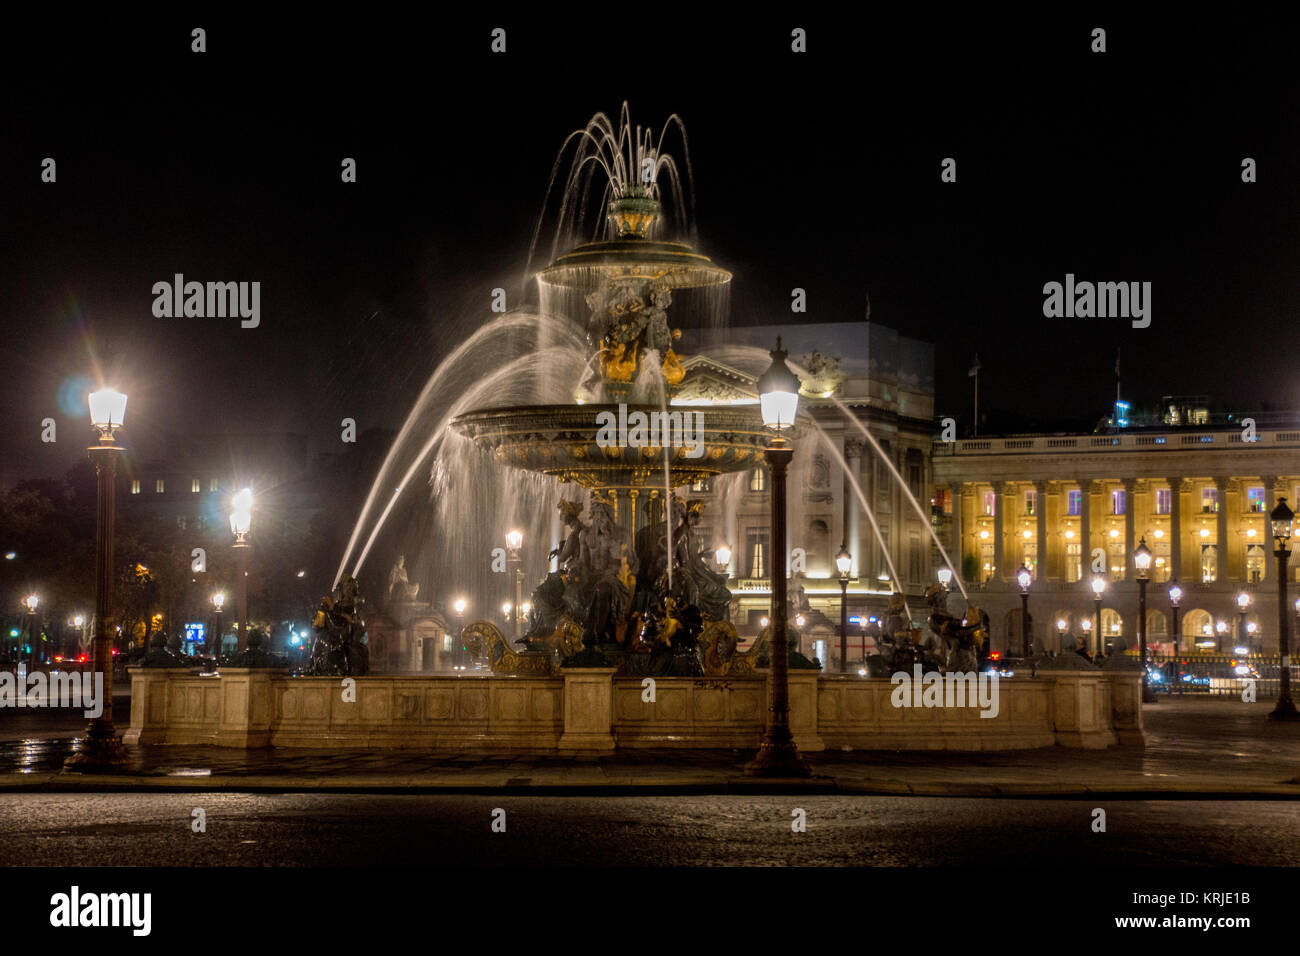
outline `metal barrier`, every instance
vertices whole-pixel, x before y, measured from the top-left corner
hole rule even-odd
[[[1155,692],[1175,695],[1198,694],[1239,696],[1253,684],[1256,698],[1275,697],[1279,694],[1281,661],[1280,656],[1188,653],[1175,655],[1163,655],[1148,652],[1149,685]]]

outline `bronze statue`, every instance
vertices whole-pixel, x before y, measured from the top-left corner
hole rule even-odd
[[[312,624],[317,634],[304,673],[313,676],[327,675],[362,676],[368,672],[368,655],[365,626],[360,607],[363,602],[357,582],[351,575],[344,574],[333,594],[323,597]]]

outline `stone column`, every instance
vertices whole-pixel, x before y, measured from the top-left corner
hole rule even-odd
[[[1122,480],[1122,484],[1125,494],[1125,513],[1124,517],[1125,535],[1125,557],[1122,565],[1125,569],[1125,581],[1136,581],[1135,569],[1133,565],[1133,554],[1137,543],[1135,539],[1136,493],[1136,479],[1127,478]]]
[[[959,481],[949,484],[949,489],[952,499],[952,535],[949,547],[950,551],[949,555],[955,566],[953,570],[955,577],[961,578],[963,563],[963,518],[962,485]]]
[[[847,504],[846,531],[847,546],[852,558],[852,576],[860,577],[862,568],[872,568],[870,561],[864,561],[861,552],[860,529],[861,523],[860,504],[851,482],[846,491]],[[861,487],[861,458],[864,444],[857,440],[845,440],[845,454],[849,472]],[[831,546],[838,549],[838,542],[830,542]]]
[[[1036,575],[1046,581],[1053,576],[1049,555],[1047,537],[1047,481],[1042,481],[1034,481],[1036,516],[1036,544],[1038,563]]]
[[[1004,494],[1005,482],[996,481],[991,483],[994,496],[994,548],[995,580],[1006,580],[1007,570],[1004,566],[1004,556],[1005,544],[1004,539],[1005,525],[1004,521],[1005,505]]]
[[[1217,512],[1216,517],[1216,550],[1218,559],[1217,582],[1224,582],[1237,579],[1229,573],[1228,549],[1228,513],[1227,492],[1230,479],[1226,477],[1214,477],[1213,481],[1216,489]]]
[[[1277,486],[1278,480],[1276,476],[1263,476],[1262,481],[1265,495],[1262,531],[1262,538],[1248,539],[1264,549],[1264,564],[1263,585],[1272,590],[1276,589],[1278,569],[1273,549],[1269,513],[1276,503],[1279,490]],[[1276,636],[1276,625],[1273,625],[1272,632]]]
[[[1089,586],[1092,544],[1091,537],[1091,497],[1093,482],[1087,478],[1079,481],[1081,493],[1080,526],[1081,552],[1081,575],[1079,584],[1083,591],[1091,597],[1091,590]]]
[[[1183,545],[1181,523],[1181,501],[1184,479],[1175,477],[1166,479],[1170,487],[1170,526],[1171,546],[1170,550],[1171,576],[1183,584],[1182,573],[1182,555]]]

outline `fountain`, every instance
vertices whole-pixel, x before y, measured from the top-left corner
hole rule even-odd
[[[343,552],[330,595],[317,610],[312,658],[297,675],[249,659],[223,666],[219,675],[189,674],[164,654],[132,672],[132,724],[126,742],[195,745],[597,752],[640,747],[753,748],[765,730],[769,622],[745,651],[731,620],[733,596],[700,535],[702,503],[676,494],[686,484],[711,480],[723,501],[740,494],[739,473],[761,469],[769,436],[745,378],[769,353],[734,341],[690,354],[690,306],[703,304],[707,322],[723,314],[731,274],[693,247],[683,183],[663,137],[681,124],[672,117],[657,140],[631,123],[625,106],[617,127],[601,114],[565,141],[577,147],[559,197],[556,233],[548,263],[531,274],[540,302],[493,318],[462,335],[427,380],[382,463]],[[880,549],[894,589],[870,676],[824,673],[798,654],[799,633],[790,626],[789,728],[800,751],[859,748],[973,750],[1142,743],[1139,673],[1074,668],[1006,682],[1006,704],[939,719],[925,710],[899,710],[894,678],[915,674],[917,708],[941,669],[950,677],[972,669],[989,622],[977,606],[950,614],[945,590],[929,589],[929,638],[914,619],[871,497],[814,414],[801,415],[798,424],[815,439],[803,467],[821,458],[821,483],[792,475],[793,486],[828,489],[837,464]],[[369,612],[358,581],[384,529],[396,526],[416,551],[388,550],[387,588],[369,585],[392,624],[433,629],[440,644],[447,619],[421,584],[486,577],[480,594],[502,593],[495,573],[509,569],[504,548],[499,569],[482,560],[509,520],[531,544],[542,540],[553,517],[546,570],[511,546],[516,576],[528,565],[534,572],[527,629],[514,641],[479,608],[459,629],[461,644],[493,674],[439,673],[424,660],[408,664],[369,649],[364,636]],[[876,437],[838,395],[837,363],[814,351],[794,372],[860,431],[951,568],[925,511]],[[707,359],[732,379],[707,383],[690,377]],[[432,508],[411,500],[424,472]],[[808,605],[790,601],[795,622]],[[471,602],[454,600],[458,617]]]
[[[687,676],[729,670],[736,651],[735,629],[729,622],[730,595],[723,576],[710,569],[692,530],[700,516],[673,494],[674,487],[757,466],[769,437],[755,405],[685,409],[671,406],[686,372],[675,348],[683,333],[668,321],[674,292],[725,285],[732,276],[686,243],[657,238],[663,219],[657,172],[676,168],[669,157],[625,121],[617,131],[598,118],[584,131],[595,151],[579,153],[570,183],[593,161],[606,172],[606,238],[582,243],[558,256],[535,276],[544,302],[580,298],[587,310],[586,339],[590,376],[576,384],[573,403],[476,409],[455,417],[451,426],[502,465],[546,475],[588,491],[585,507],[564,499],[558,506],[567,531],[563,546],[552,553],[558,564],[532,593],[532,612],[522,654],[506,654],[504,638],[489,621],[477,621],[466,630],[476,647],[487,646],[494,671],[537,671],[546,655],[557,654],[569,664],[615,665],[623,672]],[[710,653],[696,653],[701,641]]]

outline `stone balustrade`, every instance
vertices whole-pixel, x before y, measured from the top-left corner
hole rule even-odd
[[[180,668],[132,668],[131,726],[124,738],[128,744],[156,744],[355,749],[578,751],[594,752],[633,748],[756,748],[767,716],[766,677],[718,678],[658,678],[651,689],[642,679],[616,676],[612,669],[568,669],[556,677],[381,675],[356,678],[354,686],[337,677],[295,677],[270,669],[224,668],[220,676],[202,676]],[[800,749],[983,750],[1060,746],[1090,748],[1143,744],[1139,671],[1086,668],[998,680],[997,706],[895,706],[901,690],[889,680],[795,671],[790,674],[791,728]]]

